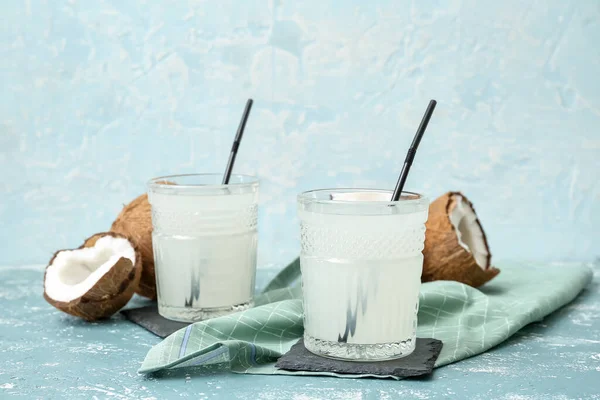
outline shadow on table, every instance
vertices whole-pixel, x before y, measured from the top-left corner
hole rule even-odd
[[[214,364],[206,366],[197,366],[167,370],[158,371],[144,376],[144,380],[158,380],[156,379],[165,380],[175,380],[188,379],[193,376],[212,377],[224,375],[230,376],[234,373],[231,372],[227,363],[220,364]]]
[[[66,326],[79,328],[94,329],[95,327],[103,329],[107,328],[130,327],[136,327],[138,326],[132,323],[119,312],[108,318],[90,322],[80,318],[66,314],[60,313],[61,318],[56,321],[60,324]],[[157,304],[155,302],[136,295],[122,310],[147,306]]]

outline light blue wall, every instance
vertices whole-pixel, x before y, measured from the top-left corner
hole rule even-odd
[[[55,249],[78,246],[83,238],[109,227],[122,204],[143,192],[146,179],[163,174],[223,170],[245,99],[253,97],[255,104],[235,171],[256,174],[262,178],[260,250],[262,264],[282,263],[298,253],[294,195],[309,188],[340,186],[393,187],[407,147],[430,97],[440,102],[411,172],[407,188],[436,196],[448,190],[461,190],[475,203],[496,259],[587,260],[600,255],[600,8],[597,1],[286,1],[33,1],[3,1],[0,7],[0,77],[2,85],[0,115],[0,264],[46,262]]]

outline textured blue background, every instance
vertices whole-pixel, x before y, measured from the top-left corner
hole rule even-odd
[[[0,7],[0,173],[0,264],[44,263],[57,248],[78,246],[84,237],[108,228],[123,204],[144,191],[147,178],[164,174],[222,170],[246,98],[256,99],[235,171],[261,176],[260,264],[281,264],[298,254],[295,194],[310,188],[338,186],[393,187],[406,150],[429,98],[436,98],[439,104],[410,176],[407,188],[436,196],[448,190],[462,190],[475,203],[496,258],[588,260],[599,255],[600,197],[600,7],[598,1],[338,1],[89,1],[4,1]]]

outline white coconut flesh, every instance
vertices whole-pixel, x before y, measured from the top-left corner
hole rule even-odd
[[[484,234],[477,220],[477,217],[473,209],[462,195],[453,194],[454,206],[450,211],[449,218],[454,229],[458,239],[459,245],[472,254],[478,266],[484,270],[488,268],[488,261],[489,251],[486,245]]]
[[[65,250],[58,253],[46,270],[45,291],[48,296],[56,301],[69,302],[81,297],[91,289],[98,281],[104,275],[123,257],[128,259],[135,265],[135,251],[132,245],[127,239],[105,236],[96,241],[95,246],[72,250]]]

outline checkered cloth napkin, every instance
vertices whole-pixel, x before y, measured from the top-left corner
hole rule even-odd
[[[421,288],[417,336],[439,339],[445,344],[436,363],[437,367],[479,354],[501,343],[527,324],[539,320],[574,299],[592,279],[592,270],[585,266],[522,265],[510,264],[501,266],[502,274],[478,290],[453,281],[441,281],[422,284]],[[321,372],[283,371],[275,368],[275,361],[298,341],[303,332],[301,289],[298,283],[300,272],[299,261],[295,260],[280,273],[255,300],[256,307],[239,313],[195,323],[172,334],[149,351],[139,372],[148,373],[163,370],[221,363],[229,363],[232,372],[254,374],[319,375],[354,377],[359,376]]]

